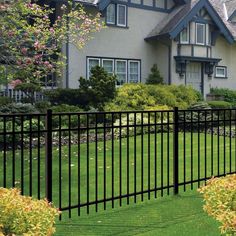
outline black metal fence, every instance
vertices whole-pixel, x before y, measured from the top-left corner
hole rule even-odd
[[[213,176],[221,176],[236,172],[236,114],[236,109],[198,110],[175,110],[163,111],[109,112],[89,113],[53,113],[49,110],[46,114],[28,114],[0,115],[0,186],[7,187],[16,187],[21,189],[22,194],[42,198],[46,197],[51,201],[62,211],[68,211],[70,218],[73,209],[77,209],[79,215],[83,212],[97,211],[101,208],[115,207],[141,200],[155,198],[163,195],[196,188]]]

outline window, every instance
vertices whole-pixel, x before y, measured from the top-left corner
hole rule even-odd
[[[88,57],[87,60],[87,78],[89,78],[91,74],[91,72],[90,72],[92,68],[98,65],[100,66],[100,65],[107,71],[109,75],[114,75],[114,73],[117,77],[117,85],[119,86],[124,84],[128,82],[129,83],[137,83],[140,81],[141,73],[140,74],[141,68],[141,62],[138,60],[123,59],[103,58],[98,58]]]
[[[91,74],[91,69],[96,66],[100,66],[100,59],[96,58],[88,58],[88,65],[87,78],[89,78]]]
[[[106,18],[106,22],[109,24],[115,24],[116,14],[116,9],[115,4],[109,4],[107,8]]]
[[[138,61],[129,61],[128,70],[129,73],[128,78],[128,82],[131,83],[137,83],[139,82],[140,74],[140,62]]]
[[[180,43],[189,43],[189,32],[188,28],[187,28],[183,29],[183,30],[180,34]]]
[[[106,23],[109,25],[114,25],[122,27],[126,27],[127,25],[127,7],[126,5],[118,4],[109,4],[106,11]]]
[[[102,59],[102,67],[109,73],[107,74],[113,75],[114,71],[114,60],[110,59]]]
[[[196,23],[196,44],[203,45],[205,44],[205,35],[206,37],[205,32],[205,24]]]
[[[126,26],[126,5],[122,5],[118,4],[117,7],[117,25],[120,26]]]
[[[127,61],[125,60],[116,60],[116,71],[117,81],[117,85],[122,85],[127,82]]]
[[[215,69],[215,77],[220,78],[227,78],[227,67],[221,66],[216,66]]]

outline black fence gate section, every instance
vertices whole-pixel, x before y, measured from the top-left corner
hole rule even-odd
[[[71,218],[73,209],[77,209],[78,214],[110,208],[171,194],[177,194],[181,191],[197,188],[212,176],[222,176],[236,172],[236,139],[235,135],[236,125],[236,109],[180,110],[176,107],[174,110],[151,111],[75,113],[53,113],[49,110],[46,114],[26,114],[0,115],[0,146],[1,150],[0,159],[0,186],[20,188],[22,194],[36,197],[40,199],[45,197],[62,211],[67,211]]]

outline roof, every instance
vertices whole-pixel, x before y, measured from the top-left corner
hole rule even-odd
[[[231,16],[232,16],[236,9],[236,0],[225,0],[225,2],[224,0],[227,12],[227,13],[229,20]]]
[[[168,35],[172,38],[175,38],[188,24],[199,11],[200,9],[205,8],[209,14],[220,30],[220,31],[225,37],[229,43],[233,43],[236,39],[236,25],[229,21],[228,22],[226,3],[229,8],[229,1],[231,1],[231,7],[232,5],[236,8],[236,0],[191,0],[189,2],[183,5],[177,7],[169,14],[159,23],[157,25],[149,34],[146,39],[150,39],[159,37],[164,35]]]

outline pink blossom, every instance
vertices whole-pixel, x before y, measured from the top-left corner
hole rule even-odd
[[[13,79],[10,83],[10,85],[14,88],[18,85],[22,83],[22,81],[18,79],[14,80]]]

